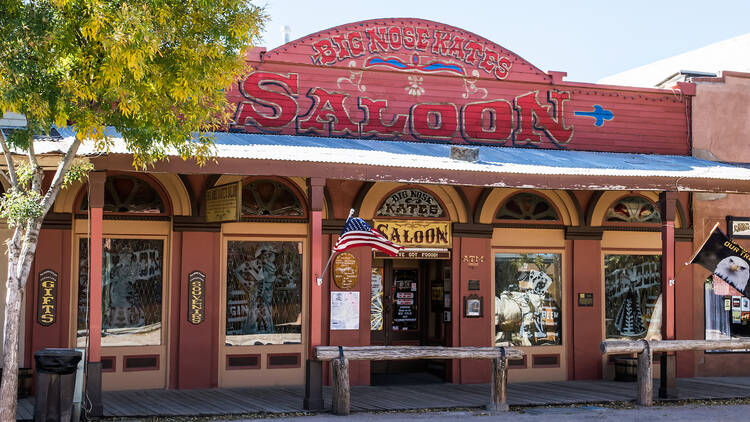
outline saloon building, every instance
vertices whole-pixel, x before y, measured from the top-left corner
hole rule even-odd
[[[46,347],[88,347],[92,371],[101,368],[102,389],[195,388],[304,384],[315,345],[417,345],[470,346],[515,345],[525,351],[525,359],[511,362],[510,381],[596,379],[612,376],[612,359],[601,357],[599,342],[608,338],[693,338],[703,310],[704,274],[680,270],[693,251],[692,192],[736,193],[750,191],[750,169],[691,157],[690,115],[696,86],[683,82],[670,89],[635,88],[564,81],[565,72],[543,71],[504,47],[462,29],[419,19],[379,19],[342,25],[298,39],[273,50],[255,49],[248,57],[249,74],[227,93],[236,110],[232,126],[215,135],[216,159],[203,166],[177,159],[159,163],[147,172],[134,172],[129,154],[117,144],[107,155],[81,150],[96,167],[87,182],[63,191],[45,222],[27,293],[23,360],[30,366],[33,352]],[[414,382],[480,383],[489,381],[489,362],[459,360],[433,363],[353,362],[351,376],[353,384],[385,384],[400,376]],[[361,247],[336,256],[322,273],[350,210],[406,249],[394,258]],[[699,355],[687,352],[676,357],[677,376],[694,376]],[[73,134],[61,129],[59,139],[41,143],[36,150],[54,156]]]

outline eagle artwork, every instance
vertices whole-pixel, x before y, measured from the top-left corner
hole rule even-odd
[[[714,271],[714,274],[726,281],[736,289],[746,295],[746,289],[750,273],[749,267],[747,261],[737,256],[728,256],[721,260],[717,265]]]

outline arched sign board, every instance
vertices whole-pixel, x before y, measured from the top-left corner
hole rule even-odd
[[[252,71],[227,94],[235,109],[231,130],[246,132],[521,147],[687,155],[689,151],[685,113],[688,97],[680,91],[624,88],[564,82],[560,73],[545,73],[509,50],[475,34],[455,27],[419,19],[377,19],[339,26],[298,39],[263,54],[253,54],[261,61],[251,61]]]

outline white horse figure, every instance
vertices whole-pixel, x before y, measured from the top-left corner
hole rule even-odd
[[[537,270],[531,270],[523,275],[519,282],[519,291],[503,291],[500,295],[495,297],[495,307],[496,343],[507,342],[513,343],[512,333],[519,333],[518,346],[531,346],[535,331],[543,330],[543,327],[536,326],[535,320],[541,313],[546,293],[552,282],[551,278],[545,273]]]

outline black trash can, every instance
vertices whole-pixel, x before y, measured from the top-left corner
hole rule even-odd
[[[55,421],[70,422],[71,418],[72,404],[76,378],[76,371],[78,363],[81,359],[81,353],[73,349],[48,348],[35,352],[34,356],[36,364],[36,388],[34,418],[34,422],[50,422]]]

